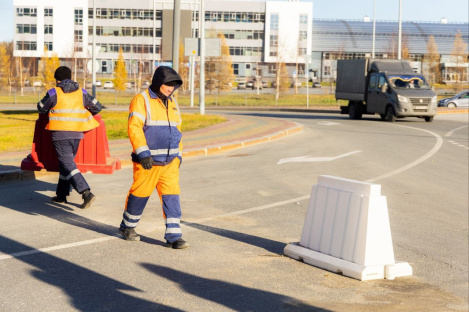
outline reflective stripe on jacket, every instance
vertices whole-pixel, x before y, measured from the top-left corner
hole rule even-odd
[[[60,87],[54,88],[57,93],[57,103],[49,112],[49,122],[46,127],[47,130],[60,131],[70,131],[83,132],[91,130],[99,126],[99,124],[88,110],[84,107],[83,100],[83,93],[81,89],[75,91],[70,93],[64,93]]]
[[[135,96],[130,104],[128,126],[128,134],[133,148],[132,161],[137,162],[146,157],[151,156],[156,164],[163,165],[170,163],[175,157],[181,157],[182,151],[181,115],[177,103],[173,97],[169,97],[167,102],[168,108],[166,108],[160,99],[155,99],[151,98],[147,89],[141,93]]]

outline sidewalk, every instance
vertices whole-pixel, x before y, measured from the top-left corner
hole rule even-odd
[[[183,134],[183,142],[184,146],[183,157],[200,156],[204,156],[272,140],[301,131],[302,127],[301,125],[290,121],[281,119],[229,114],[231,115],[224,115],[229,121],[217,125],[188,132]],[[0,154],[0,182],[11,180],[19,180],[33,178],[50,173],[45,170],[33,172],[29,171],[24,171],[20,169],[22,160],[32,151],[25,151]],[[108,142],[111,158],[118,158],[123,167],[131,165],[130,155],[132,151],[129,139],[123,139],[121,140],[113,140]]]

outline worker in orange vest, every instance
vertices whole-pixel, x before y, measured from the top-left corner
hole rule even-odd
[[[89,185],[81,173],[78,169],[74,159],[77,153],[80,142],[84,137],[84,133],[98,127],[99,123],[92,117],[102,111],[102,105],[85,90],[80,88],[77,82],[71,80],[71,69],[65,66],[61,66],[56,69],[54,76],[56,80],[56,87],[48,90],[46,94],[42,100],[38,102],[37,107],[40,114],[48,114],[49,121],[45,128],[52,132],[52,139],[59,163],[59,179],[56,191],[56,196],[52,197],[52,202],[63,203],[68,203],[66,198],[70,193],[70,186],[72,186],[78,193],[82,195],[83,203],[80,207],[83,209],[89,208],[91,204],[95,199],[95,195],[91,193]]]

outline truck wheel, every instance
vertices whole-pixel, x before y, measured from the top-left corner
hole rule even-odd
[[[384,120],[382,121],[386,120],[386,114],[380,114],[381,120]]]
[[[434,117],[432,116],[427,116],[429,117],[426,117],[423,119],[427,122],[432,122]]]
[[[362,104],[359,102],[350,101],[349,104],[348,113],[349,111],[349,117],[350,119],[354,119],[356,120],[361,119],[363,111],[363,104]]]
[[[391,122],[395,122],[396,120],[396,118],[393,107],[392,106],[388,106],[386,110],[386,121]]]

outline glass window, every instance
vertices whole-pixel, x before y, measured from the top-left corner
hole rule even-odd
[[[53,34],[53,25],[45,25],[44,28],[44,34]]]
[[[300,22],[300,25],[307,25],[308,23],[308,15],[306,14],[300,14],[299,18]]]
[[[278,30],[279,16],[279,14],[277,13],[273,13],[272,15],[271,13],[270,28],[272,30]]]
[[[372,90],[376,89],[377,81],[378,76],[374,74],[372,74],[372,77],[371,75],[369,85],[368,89],[370,90]]]
[[[47,17],[49,16],[50,17],[54,16],[53,15],[53,9],[51,8],[45,8],[44,11],[44,16]]]
[[[83,10],[81,9],[75,9],[75,25],[82,25],[83,23]]]

